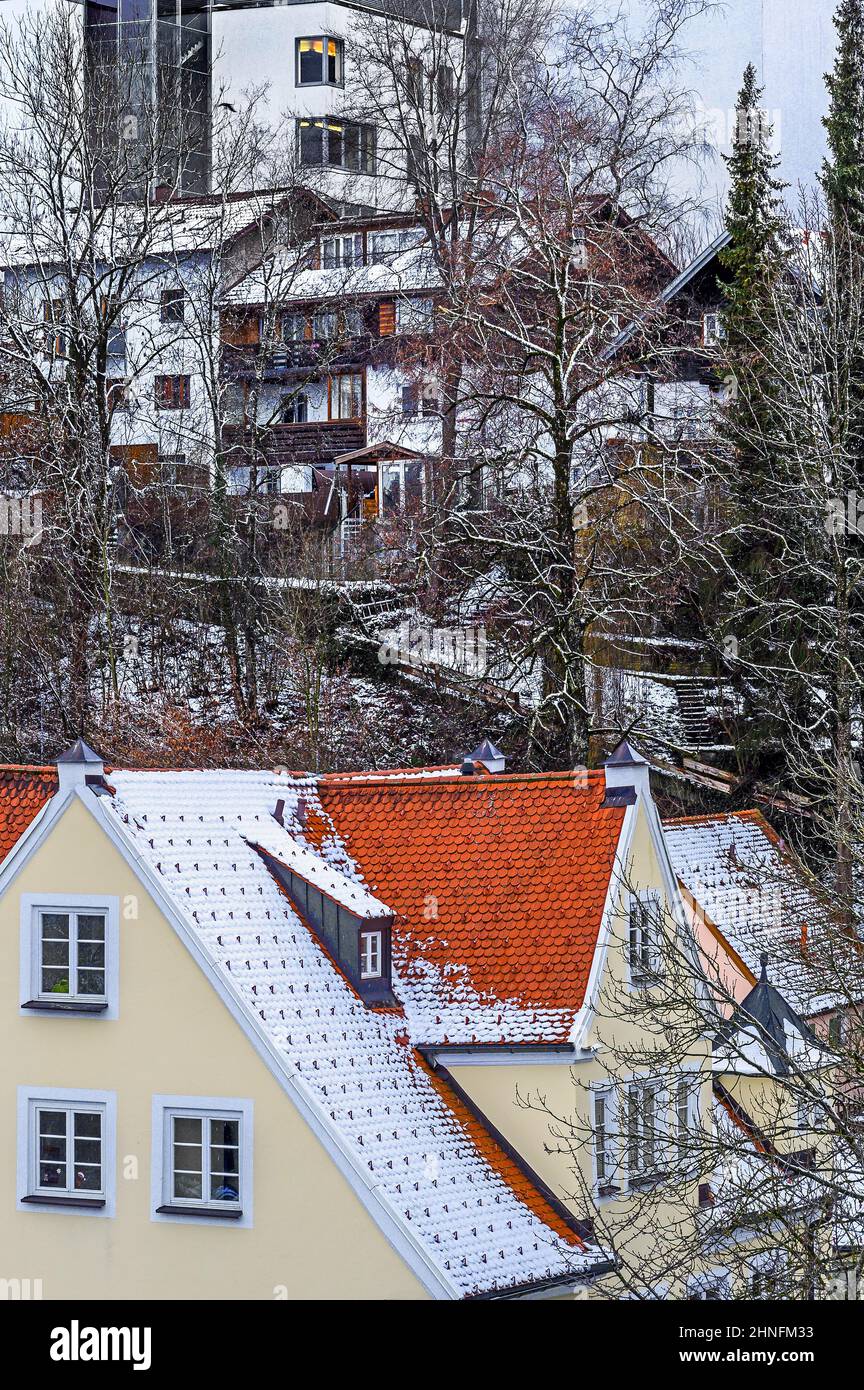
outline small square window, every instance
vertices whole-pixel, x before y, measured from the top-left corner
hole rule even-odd
[[[360,932],[360,969],[361,979],[373,979],[380,978],[383,973],[383,933],[379,930]]]
[[[117,1017],[118,946],[119,940],[117,900],[108,898],[64,898],[60,895],[46,895],[45,899],[23,894],[21,908],[21,1007],[29,1011],[91,1013]]]
[[[116,1097],[110,1092],[75,1091],[52,1088],[41,1090],[18,1087],[18,1202],[21,1210],[91,1210],[96,1215],[113,1216],[115,1201],[115,1147]]]
[[[158,1097],[154,1098],[154,1205],[157,1218],[182,1220],[208,1218],[250,1224],[251,1210],[251,1102],[227,1101],[223,1104],[212,1098]]]

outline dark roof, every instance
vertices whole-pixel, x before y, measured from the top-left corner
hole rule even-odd
[[[737,1032],[756,1028],[776,1072],[781,1075],[788,1072],[786,1024],[790,1025],[808,1043],[821,1047],[816,1035],[790,1005],[785,998],[769,981],[767,971],[768,957],[764,954],[761,958],[761,972],[759,981],[726,1021],[714,1041],[715,1048],[723,1047]]]
[[[56,758],[57,764],[92,764],[103,765],[103,760],[83,739],[79,738],[74,745]]]
[[[618,766],[641,765],[646,761],[625,739],[620,742],[606,761],[606,766]]]

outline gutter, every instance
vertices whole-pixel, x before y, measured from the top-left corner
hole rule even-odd
[[[417,1050],[434,1069],[445,1068],[449,1065],[502,1065],[514,1063],[529,1065],[570,1065],[581,1060],[589,1060],[593,1053],[583,1050],[583,1054],[578,1054],[572,1043],[480,1044],[469,1043],[455,1044],[426,1044],[417,1046]]]
[[[616,1264],[614,1260],[607,1260],[596,1265],[590,1275],[584,1276],[565,1275],[512,1286],[506,1290],[481,1292],[464,1296],[463,1302],[490,1301],[500,1301],[526,1299],[535,1294],[539,1294],[555,1288],[577,1288],[585,1286],[596,1276],[614,1271]]]

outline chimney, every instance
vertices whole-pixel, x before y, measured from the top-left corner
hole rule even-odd
[[[608,807],[634,805],[638,795],[650,797],[649,767],[647,763],[627,741],[623,740],[616,748],[604,765],[606,789],[606,796],[603,805]]]
[[[60,795],[64,795],[77,787],[85,787],[88,783],[101,781],[104,777],[104,765],[100,756],[79,738],[72,747],[62,754],[56,760]]]
[[[473,752],[466,756],[473,763],[481,763],[491,774],[504,772],[506,765],[506,759],[504,754],[486,737]]]
[[[462,775],[469,776],[473,776],[475,773],[474,761],[469,757],[465,757],[462,762],[460,770]]]

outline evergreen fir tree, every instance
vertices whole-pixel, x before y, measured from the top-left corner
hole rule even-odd
[[[830,102],[829,114],[822,120],[827,132],[829,155],[824,164],[822,180],[833,225],[846,228],[859,249],[864,248],[864,0],[842,0],[833,18],[838,37],[837,53],[833,69],[825,78]]]

